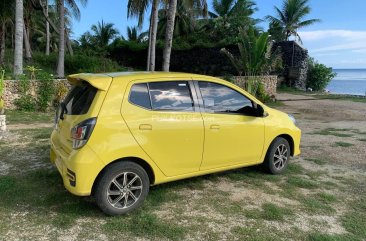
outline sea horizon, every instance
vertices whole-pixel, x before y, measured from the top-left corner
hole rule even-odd
[[[333,72],[337,74],[329,83],[326,89],[331,93],[338,94],[342,94],[357,95],[366,96],[366,68],[355,68],[351,69],[347,68],[341,69],[342,68],[336,69],[334,67]]]

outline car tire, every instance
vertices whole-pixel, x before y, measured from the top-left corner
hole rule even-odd
[[[149,191],[150,181],[146,171],[139,165],[133,162],[127,161],[124,161],[112,164],[104,170],[96,185],[94,194],[97,204],[102,211],[108,215],[122,215],[140,207],[143,203]]]
[[[263,166],[266,172],[270,173],[275,175],[283,173],[287,168],[290,157],[290,155],[291,151],[290,146],[287,140],[281,137],[277,137],[271,144],[267,152],[265,159],[263,163]]]

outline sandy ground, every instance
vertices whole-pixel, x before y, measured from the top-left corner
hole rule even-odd
[[[297,124],[302,131],[302,139],[301,146],[302,152],[301,156],[304,158],[323,158],[327,161],[332,162],[356,169],[366,170],[366,142],[358,140],[366,138],[366,103],[339,100],[317,99],[307,96],[288,94],[279,94],[277,98],[284,101],[285,106],[277,108],[295,116],[298,122]],[[352,136],[345,137],[339,136],[314,134],[314,133],[331,128],[335,129],[335,133],[347,134]],[[354,145],[346,148],[335,146],[335,142],[346,142]]]
[[[166,199],[154,212],[160,220],[182,226],[194,224],[202,229],[197,231],[193,230],[185,235],[185,240],[244,240],[233,236],[232,228],[237,226],[244,227],[255,227],[257,220],[243,217],[241,213],[234,214],[218,211],[214,204],[209,202],[215,195],[219,195],[217,200],[221,200],[221,195],[225,196],[226,200],[223,204],[228,208],[234,204],[242,206],[244,210],[254,210],[261,209],[262,204],[273,203],[283,208],[289,207],[296,211],[295,216],[291,219],[283,221],[263,221],[266,228],[271,230],[275,233],[300,231],[309,233],[317,231],[328,234],[347,234],[347,230],[342,225],[341,218],[349,208],[341,202],[334,202],[333,207],[336,213],[329,214],[304,212],[301,200],[281,195],[280,183],[267,181],[266,184],[270,189],[279,192],[268,193],[260,187],[248,185],[243,182],[236,182],[223,175],[215,181],[206,180],[202,189],[190,186],[174,190],[181,198],[174,203]],[[356,190],[351,197],[340,188],[328,190],[325,186],[320,187],[321,191],[334,195],[344,201],[366,193],[366,185],[354,186],[344,183],[345,178],[357,180],[362,184],[366,177],[366,103],[338,100],[317,99],[307,96],[288,94],[278,94],[278,99],[283,100],[284,106],[275,108],[295,116],[302,131],[301,155],[291,161],[299,164],[307,170],[320,173],[316,181],[324,183],[327,181],[336,183],[340,187],[349,187]],[[3,227],[6,240],[22,240],[26,239],[55,240],[55,232],[58,240],[124,240],[123,231],[122,236],[110,237],[108,233],[98,229],[111,220],[101,216],[79,217],[69,229],[63,229],[48,224],[30,225],[26,213],[0,211],[0,217],[6,218],[10,223],[7,228]],[[37,124],[19,124],[9,125],[9,130],[24,129],[36,129],[46,127],[52,127],[53,124],[39,123]],[[317,195],[320,190],[314,189],[298,188],[298,192],[305,196]],[[12,167],[12,163],[4,163],[0,162],[0,175],[5,175]],[[9,145],[23,141],[13,135],[6,138]],[[128,240],[150,240],[149,238],[131,236],[127,233]],[[308,159],[316,159],[324,161],[325,165],[317,165]],[[32,165],[24,162],[28,169],[32,169],[36,160],[30,158]],[[350,144],[346,147],[336,144],[340,142]],[[286,180],[286,175],[282,175],[280,180]],[[95,233],[95,237],[90,237],[89,233]],[[164,240],[159,237],[151,240]],[[256,232],[261,232],[260,228],[256,228]],[[32,153],[36,158],[39,153]],[[304,176],[305,180],[312,178]],[[0,226],[0,241],[2,231]],[[66,215],[62,212],[59,216]],[[209,239],[212,234],[216,235]],[[19,144],[17,148],[23,147]],[[296,240],[306,240],[300,238]]]

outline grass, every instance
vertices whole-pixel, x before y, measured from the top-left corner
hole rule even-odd
[[[8,125],[9,124],[24,124],[45,123],[53,123],[54,113],[52,112],[29,112],[13,110],[7,110],[6,112]]]
[[[349,147],[354,146],[354,144],[345,142],[335,142],[335,145],[341,147]]]
[[[259,220],[257,219],[262,219],[272,221],[280,221],[284,220],[286,216],[294,215],[293,214],[293,212],[288,208],[283,207],[279,207],[278,205],[271,203],[265,203],[263,204],[262,205],[262,209],[249,210],[245,210],[245,215],[247,218],[254,219]]]
[[[300,188],[309,189],[314,189],[319,187],[319,184],[316,182],[312,180],[309,180],[301,177],[295,176],[289,176],[287,180],[287,183],[288,185]]]
[[[348,131],[351,129],[338,129],[332,128],[329,128],[318,131],[316,131],[312,134],[325,135],[331,135],[339,137],[352,137],[353,135],[354,134],[344,133],[338,133],[341,132]]]
[[[359,140],[359,141],[366,142],[366,138],[362,138],[360,139]]]
[[[317,158],[305,158],[305,160],[312,162],[318,165],[322,165],[321,166],[326,164],[327,162],[321,159]]]
[[[318,164],[316,171],[307,169],[302,161],[290,162],[287,171],[282,175],[271,175],[264,173],[257,167],[245,168],[173,182],[151,187],[149,195],[141,208],[125,216],[117,217],[107,217],[98,208],[93,197],[75,197],[64,189],[61,178],[56,169],[49,161],[49,138],[52,128],[35,128],[10,131],[11,139],[0,141],[0,236],[6,239],[54,239],[63,237],[71,231],[79,240],[97,240],[101,239],[120,240],[138,239],[145,240],[176,240],[193,239],[216,240],[280,240],[285,238],[289,240],[312,240],[316,241],[361,240],[366,236],[366,213],[363,176],[351,180],[343,176],[334,177],[327,170],[326,157],[307,158],[306,160]],[[8,112],[8,118],[15,124],[49,123],[52,114],[14,112]],[[332,217],[348,232],[344,234],[327,234],[327,223],[313,222],[308,217],[319,215]],[[309,224],[306,230],[300,229],[294,221],[303,216]],[[327,132],[340,133],[352,130],[328,128]],[[337,213],[337,205],[341,205],[345,209]],[[5,164],[10,166],[6,172],[1,169]],[[53,230],[57,230],[57,234],[52,234]]]

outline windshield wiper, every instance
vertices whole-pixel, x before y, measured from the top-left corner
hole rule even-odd
[[[64,114],[66,113],[67,115],[67,111],[66,104],[63,102],[61,102],[60,105],[61,109],[60,118],[62,120],[64,120]]]

